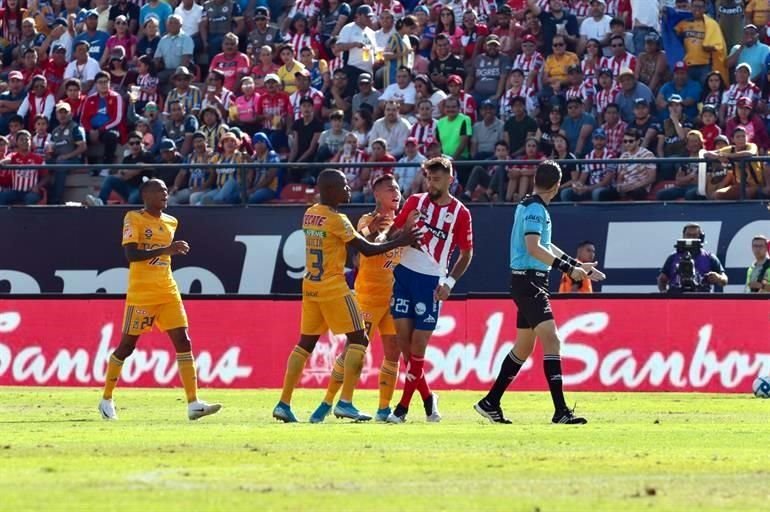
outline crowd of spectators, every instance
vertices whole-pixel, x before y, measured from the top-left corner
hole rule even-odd
[[[147,176],[166,181],[174,204],[216,204],[259,203],[279,199],[286,184],[312,185],[320,167],[269,167],[277,162],[382,162],[382,167],[344,167],[356,202],[372,201],[371,183],[383,173],[394,173],[406,195],[424,189],[422,173],[414,164],[442,154],[456,161],[456,192],[466,201],[516,201],[531,191],[535,161],[548,157],[564,162],[561,201],[736,199],[743,188],[748,198],[770,197],[770,167],[741,159],[766,153],[770,145],[770,49],[768,42],[769,0],[506,0],[403,0],[295,0],[27,0],[2,0],[0,11],[0,157],[5,165],[73,164],[73,170],[0,169],[0,204],[61,204],[68,176],[78,172],[77,164],[127,164],[121,170],[101,169],[102,189],[87,198],[87,203],[138,202],[138,187]],[[708,159],[703,164],[644,163],[645,158],[690,156]],[[608,163],[570,164],[576,158],[604,160]],[[156,163],[186,163],[184,168],[156,167]],[[465,165],[468,160],[490,160],[486,165]],[[496,164],[504,160],[520,160],[520,165]],[[224,167],[253,162],[269,165]]]

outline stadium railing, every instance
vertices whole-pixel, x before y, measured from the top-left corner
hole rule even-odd
[[[237,164],[155,164],[143,166],[153,170],[160,169],[183,169],[192,167],[214,169],[220,168],[239,169],[241,180],[241,193],[242,205],[246,204],[247,191],[245,185],[245,172],[250,169],[276,168],[281,169],[313,169],[322,170],[328,168],[344,169],[349,168],[379,168],[420,167],[422,164],[411,162],[366,162],[352,163],[330,162],[278,162],[274,163],[254,162]],[[701,163],[709,164],[716,161],[701,158],[679,157],[668,157],[666,158],[629,159],[582,159],[556,160],[559,164],[572,166],[591,165],[609,165],[614,166],[638,163],[652,163],[656,166]],[[118,170],[136,166],[123,164],[71,164],[53,163],[39,166],[29,165],[0,165],[0,170],[25,169],[29,170],[36,169],[48,171],[73,170],[98,173],[103,170]],[[516,166],[532,166],[534,161],[512,159],[510,160],[463,160],[454,162],[454,166],[469,168],[477,166],[487,167],[493,165]],[[735,166],[738,171],[740,184],[740,200],[746,200],[746,184],[747,164],[754,162],[770,163],[770,155],[765,156],[747,157],[735,161]]]

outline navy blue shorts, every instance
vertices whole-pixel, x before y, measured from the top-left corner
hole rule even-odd
[[[440,310],[440,304],[434,300],[434,294],[439,282],[439,277],[418,273],[399,265],[394,270],[394,281],[393,296],[391,302],[391,312],[394,319],[406,318],[414,320],[414,328],[419,330],[434,331]]]

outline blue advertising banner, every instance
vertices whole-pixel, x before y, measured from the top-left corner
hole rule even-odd
[[[755,234],[770,234],[770,213],[762,202],[735,203],[668,203],[556,204],[551,207],[555,243],[573,255],[579,242],[589,240],[596,244],[598,261],[609,277],[601,289],[606,292],[654,292],[657,272],[688,221],[700,223],[706,233],[706,249],[716,253],[727,269],[730,283],[725,291],[742,291],[746,267],[752,262],[751,239]],[[181,207],[168,210],[181,221],[176,238],[187,240],[193,248],[188,256],[174,259],[174,273],[183,293],[219,294],[224,293],[256,295],[299,292],[304,268],[304,238],[299,226],[304,206],[269,206],[265,207]],[[121,246],[122,217],[127,210],[119,207],[97,208],[0,208],[0,229],[4,246],[0,252],[0,293],[125,293],[127,268]],[[473,216],[475,255],[469,270],[458,284],[456,292],[507,292],[509,240],[514,208],[510,206],[476,205],[470,207]],[[368,208],[350,207],[344,209],[354,222]]]

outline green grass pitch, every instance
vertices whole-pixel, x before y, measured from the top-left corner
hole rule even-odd
[[[321,425],[282,425],[269,418],[278,391],[203,390],[202,398],[225,404],[220,415],[189,423],[181,391],[118,388],[115,396],[121,421],[110,423],[98,419],[98,389],[0,388],[0,511],[228,511],[594,511],[765,511],[770,497],[768,445],[770,401],[755,399],[751,395],[567,393],[591,423],[576,427],[550,424],[550,399],[546,393],[508,393],[503,404],[514,425],[493,425],[483,422],[470,408],[480,393],[454,391],[441,393],[442,424],[426,424],[420,407],[415,407],[407,425],[352,424],[332,419]],[[319,390],[296,392],[295,411],[305,420],[323,394]],[[376,407],[376,392],[358,391],[356,404],[371,411]]]

